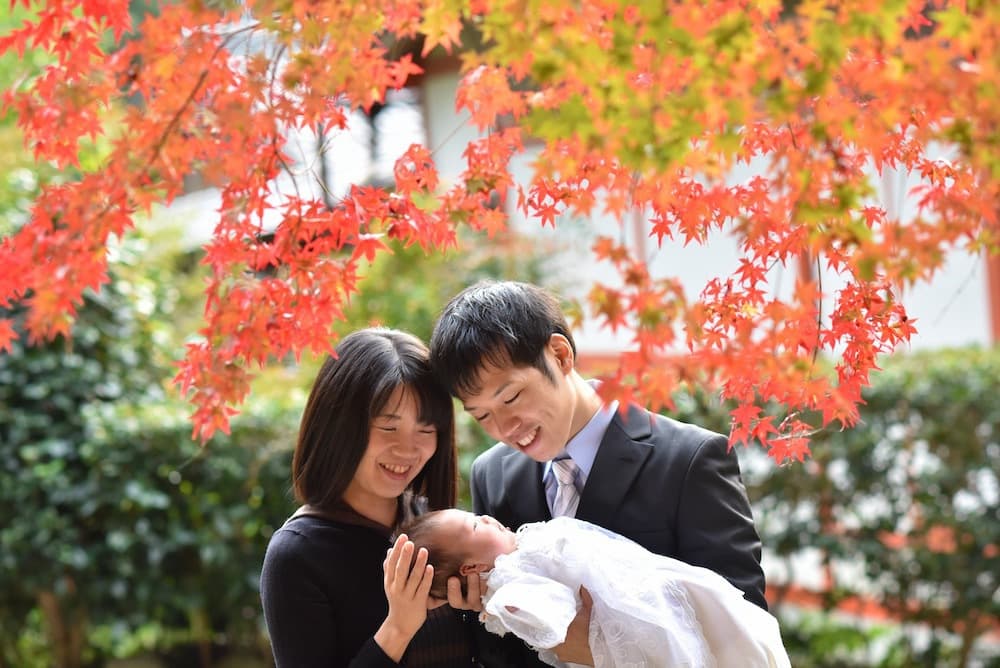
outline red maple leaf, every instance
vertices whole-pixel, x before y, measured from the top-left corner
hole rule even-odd
[[[14,329],[13,324],[14,326],[13,320],[4,318],[0,319],[0,351],[11,352],[13,349],[13,343],[18,337],[17,333]]]

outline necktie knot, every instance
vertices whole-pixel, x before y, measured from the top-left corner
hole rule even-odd
[[[575,484],[575,480],[576,472],[578,468],[574,461],[570,457],[553,461],[553,470],[559,485]]]
[[[552,512],[553,517],[565,516],[574,517],[579,503],[579,493],[576,487],[575,479],[578,467],[570,457],[552,461],[552,470],[558,484]]]

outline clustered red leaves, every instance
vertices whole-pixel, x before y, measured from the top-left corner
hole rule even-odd
[[[205,439],[227,422],[249,390],[250,366],[291,353],[331,350],[331,326],[358,285],[360,263],[386,251],[385,237],[438,250],[454,245],[459,224],[494,235],[506,227],[506,215],[494,205],[509,195],[525,216],[555,227],[563,214],[645,217],[657,242],[704,243],[720,229],[738,233],[743,258],[730,276],[711,280],[694,300],[675,279],[652,276],[643,261],[610,236],[595,240],[594,256],[615,266],[621,282],[592,287],[591,310],[609,326],[634,332],[634,344],[602,386],[607,394],[663,407],[682,384],[709,383],[739,405],[732,413],[731,442],[760,442],[776,460],[805,457],[812,428],[855,423],[862,390],[882,355],[908,340],[914,329],[897,297],[900,287],[931,276],[951,246],[996,247],[1000,196],[996,48],[1000,12],[993,3],[930,3],[938,21],[927,36],[911,38],[929,22],[924,3],[801,2],[794,16],[780,16],[781,2],[671,2],[660,8],[610,0],[544,3],[529,10],[520,0],[402,0],[380,3],[259,0],[228,14],[194,2],[168,5],[138,28],[143,37],[108,53],[99,47],[101,36],[128,29],[127,1],[47,1],[23,29],[0,38],[0,51],[43,48],[57,59],[39,78],[4,95],[38,159],[73,166],[82,140],[105,131],[101,111],[131,95],[143,104],[127,107],[112,136],[113,149],[99,170],[43,192],[27,225],[0,243],[0,304],[26,301],[31,339],[67,332],[82,292],[106,281],[106,243],[131,228],[134,214],[180,195],[183,176],[197,170],[223,191],[219,220],[204,257],[211,270],[201,341],[190,344],[176,380],[195,406],[195,435]],[[275,202],[269,184],[288,164],[283,142],[288,127],[344,128],[347,104],[366,109],[421,72],[410,56],[396,56],[392,44],[422,35],[425,51],[460,47],[464,25],[479,31],[479,46],[463,54],[464,76],[455,101],[484,133],[463,151],[468,168],[454,183],[441,183],[430,150],[415,145],[395,163],[395,190],[356,186],[332,208],[299,192]],[[921,173],[916,220],[900,221],[872,201],[866,166]],[[801,276],[790,297],[772,293],[768,271],[804,260],[839,276],[840,288],[827,295],[814,277]],[[508,166],[527,136],[543,142],[530,183],[515,183]],[[270,55],[241,56],[234,44],[252,34],[276,47]],[[728,183],[726,176],[740,162],[766,165],[747,183]],[[955,148],[951,162],[928,157],[933,141]],[[16,335],[10,323],[0,320],[0,349]],[[264,235],[263,218],[277,215],[280,221],[273,235]],[[783,405],[787,418],[763,409]],[[832,357],[832,372],[816,361]]]

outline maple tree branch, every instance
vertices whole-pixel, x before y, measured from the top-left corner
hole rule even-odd
[[[27,90],[15,84],[17,118],[41,158],[79,159],[79,136],[104,128],[93,101],[142,94],[151,113],[130,115],[102,170],[75,189],[45,191],[48,204],[34,213],[38,235],[49,234],[54,211],[67,210],[50,242],[70,244],[66,256],[51,261],[70,278],[34,272],[16,281],[0,277],[0,293],[22,294],[22,284],[52,287],[53,303],[33,306],[35,315],[68,320],[56,291],[79,292],[71,278],[102,267],[99,252],[111,234],[133,226],[133,211],[180,192],[180,174],[207,159],[249,191],[254,205],[280,210],[282,242],[293,258],[302,229],[341,244],[340,213],[354,222],[406,215],[419,219],[411,238],[425,246],[437,245],[439,222],[459,223],[483,214],[505,216],[485,192],[500,180],[517,191],[519,208],[546,227],[572,207],[597,207],[604,192],[607,214],[628,220],[637,242],[653,222],[642,214],[647,206],[662,214],[655,226],[704,244],[718,221],[744,219],[741,249],[749,269],[712,282],[697,304],[677,299],[677,321],[689,318],[706,351],[704,374],[723,382],[745,408],[757,388],[761,404],[772,401],[851,424],[875,356],[914,332],[892,294],[856,263],[860,257],[877,269],[908,263],[906,276],[930,276],[960,238],[987,241],[997,196],[990,139],[998,124],[994,108],[981,102],[981,88],[997,82],[985,59],[998,15],[979,7],[948,9],[937,38],[884,58],[886,46],[919,26],[914,11],[884,7],[875,14],[900,33],[870,32],[867,23],[790,9],[778,18],[757,8],[745,34],[756,45],[752,57],[702,67],[698,55],[717,56],[708,41],[675,39],[669,33],[729,30],[710,13],[694,12],[668,30],[639,11],[636,32],[607,31],[584,12],[570,11],[564,18],[490,6],[470,12],[488,28],[465,45],[484,69],[459,83],[462,114],[432,149],[409,154],[407,182],[387,200],[391,187],[338,198],[355,206],[351,212],[319,211],[323,203],[337,205],[339,162],[326,161],[353,111],[347,96],[370,117],[385,104],[389,84],[409,85],[431,48],[461,46],[462,16],[448,0],[426,0],[421,21],[401,11],[389,18],[377,3],[321,4],[259,22],[246,14],[185,12],[149,19],[142,32],[154,42],[116,59],[83,49],[94,42],[60,34],[52,20],[0,39],[0,51],[44,48],[59,64]],[[233,346],[190,348],[178,382],[197,404],[195,433],[206,439],[227,421],[244,394],[242,364],[274,351],[327,345],[312,327],[257,341],[222,301],[227,282],[218,277],[207,298],[205,340],[232,338]],[[601,287],[587,299],[611,324],[642,316],[642,303],[662,296],[652,260],[663,253],[664,235],[657,228],[658,246],[633,244],[622,227],[617,238],[599,237],[620,258],[594,251],[634,285],[624,294]],[[898,238],[888,236],[884,220],[865,218],[870,232],[858,228],[857,208],[868,202],[868,163],[900,170],[900,197],[905,197],[906,170],[920,171],[922,183],[913,196],[923,220]],[[801,361],[806,298],[813,299],[814,347],[804,368],[810,379],[825,379],[817,358],[843,359],[844,374],[819,389],[801,388],[803,366],[780,369],[765,387],[753,383],[764,356],[735,346],[746,336]],[[425,210],[418,201],[440,181],[432,160],[447,152],[470,119],[485,131],[464,144],[483,160],[465,172],[478,183],[455,183],[454,212]],[[753,426],[745,413],[733,438],[753,436],[780,457],[802,458],[801,442],[772,440],[771,417]],[[225,238],[211,257],[218,275],[244,273],[247,249]],[[338,307],[275,294],[273,307],[328,323]],[[525,165],[535,186],[526,187],[509,160],[526,134],[542,146],[543,164]],[[853,269],[850,291],[831,295],[831,331],[825,331],[821,266],[830,266],[832,280]],[[764,183],[731,189],[724,174],[760,156]],[[13,257],[16,274],[34,265],[41,244],[3,244],[0,258]],[[792,255],[798,258],[803,287],[784,300],[781,288],[794,274],[783,272],[768,284],[765,276]],[[668,165],[718,179],[723,191],[688,191]],[[283,130],[308,127],[318,135],[308,159],[278,152],[309,141]],[[925,150],[932,139],[960,149],[955,164],[932,161]],[[711,139],[739,117],[744,128],[734,149]],[[649,328],[642,345],[653,350],[673,339],[673,327]],[[693,103],[700,105],[709,123],[677,124],[671,119]],[[806,419],[794,413],[781,426],[791,439],[808,437]],[[657,387],[641,388],[642,376],[621,386],[640,400],[657,401]],[[616,48],[580,50],[571,34],[612,40]],[[236,216],[224,234],[262,231],[260,221]],[[355,290],[354,266],[330,277],[345,296]],[[479,49],[479,41],[513,24],[520,34]],[[692,142],[682,151],[635,152],[663,142]],[[224,216],[236,214],[246,201],[226,192]],[[700,207],[682,221],[669,208],[684,202]],[[10,348],[11,324],[0,318],[0,349]],[[362,239],[356,254],[373,257],[384,250]],[[307,271],[323,258],[310,250],[298,265]],[[82,25],[104,26],[94,12],[84,12]],[[275,254],[260,241],[258,265]],[[140,57],[145,55],[147,81],[137,82]],[[849,340],[845,354],[837,354],[840,336]],[[535,64],[544,67],[544,77],[531,78]],[[253,121],[227,133],[227,123]],[[784,328],[779,312],[796,315]],[[939,75],[958,64],[958,77]],[[284,207],[264,195],[274,189]],[[304,219],[316,211],[317,230]],[[50,118],[64,121],[54,135]],[[774,304],[774,313],[749,307]],[[603,294],[617,310],[599,304]],[[254,319],[253,305],[240,312]],[[635,295],[635,306],[618,301]]]
[[[148,171],[159,155],[170,136],[176,129],[183,114],[190,105],[201,88],[210,73],[210,69],[207,65],[202,71],[187,97],[170,120],[157,142],[153,145],[150,156],[141,173]],[[209,66],[227,46],[234,37],[243,33],[255,30],[260,26],[260,22],[255,22],[226,34],[209,59],[208,64]]]
[[[270,72],[269,79],[269,94],[272,93],[278,74],[278,67],[287,49],[287,45],[282,43],[280,47],[272,58],[269,68]]]
[[[328,135],[326,128],[322,122],[317,124],[316,131],[318,143],[315,156],[305,168],[312,176],[322,191],[324,204],[331,211],[338,206],[343,203],[343,199],[337,196],[327,183],[328,169],[325,155],[332,150],[332,137]],[[319,165],[318,172],[315,166],[318,161]]]
[[[772,437],[771,441],[778,441],[789,440],[795,438],[809,438],[814,435],[823,431],[823,427],[814,427],[807,429],[788,433]],[[789,421],[797,419],[801,413],[798,411],[794,411],[787,414],[778,427],[779,431],[788,425]]]
[[[823,303],[822,290],[822,268],[819,255],[817,254],[815,259],[816,267],[816,277],[818,292],[816,325],[817,323],[816,340],[812,354],[811,366],[814,368],[817,360],[820,344],[822,321],[822,307]]]
[[[457,124],[452,131],[442,138],[437,147],[429,151],[430,156],[432,157],[440,150],[461,130],[467,126],[465,120],[460,118]]]
[[[948,310],[954,305],[959,295],[967,289],[973,278],[977,276],[977,266],[974,262],[968,272],[965,278],[962,282],[952,293],[950,297],[944,304],[932,323],[932,325],[938,325],[943,319]]]
[[[136,178],[139,179],[146,174],[158,156],[169,137],[175,131],[183,113],[190,104],[210,73],[207,67],[202,72],[197,82],[184,102],[171,119],[166,128],[152,149],[152,153],[145,165],[138,173]],[[245,32],[255,30],[260,26],[259,21],[248,25],[228,33],[209,59],[209,65],[213,62],[221,51],[229,44],[233,37]],[[96,213],[94,217],[99,219],[106,215],[112,209],[115,204],[113,200],[107,202],[101,210]]]
[[[310,165],[309,170],[312,174],[314,179],[318,184],[323,193],[324,204],[328,210],[332,210],[342,203],[343,200],[337,196],[327,184],[327,173],[326,162],[323,151],[318,151],[318,157],[320,168],[318,172]],[[321,123],[317,129],[319,136],[324,136],[325,129]]]
[[[279,164],[291,177],[291,181],[296,194],[297,199],[302,200],[302,197],[295,174],[292,168],[280,153],[281,152],[276,152],[276,156]]]

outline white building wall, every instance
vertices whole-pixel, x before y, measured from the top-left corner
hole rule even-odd
[[[911,339],[911,350],[991,343],[985,258],[955,250],[933,280],[920,283],[902,293],[902,299],[919,332]],[[565,249],[566,257],[554,259],[556,282],[564,296],[583,299],[595,281],[613,284],[617,278],[612,268],[595,262],[588,248],[598,233],[631,240],[631,225],[622,226],[608,216],[595,215],[586,220],[560,220],[556,231],[525,219],[515,208],[513,198],[507,206],[514,228],[535,235]],[[732,234],[714,233],[706,245],[685,245],[667,240],[658,249],[654,238],[643,240],[652,274],[657,277],[675,276],[681,280],[690,298],[696,297],[710,278],[729,276],[738,265],[738,241]],[[427,118],[427,140],[443,178],[455,178],[465,167],[460,154],[468,141],[476,137],[476,132],[455,109],[455,92],[458,81],[458,73],[448,72],[427,76],[423,89],[423,102]],[[582,353],[609,353],[627,347],[629,338],[626,333],[615,334],[591,321],[577,335]],[[904,216],[913,216],[913,202],[902,195],[917,182],[915,177],[891,177],[879,180],[880,204],[891,213],[901,209]],[[775,293],[786,294],[794,285],[797,267],[774,268],[768,276]],[[525,184],[530,180],[531,162],[538,148],[530,148],[511,164],[517,182]],[[823,290],[829,295],[843,283],[824,269]],[[740,165],[729,179],[736,183],[754,175],[753,167]]]

